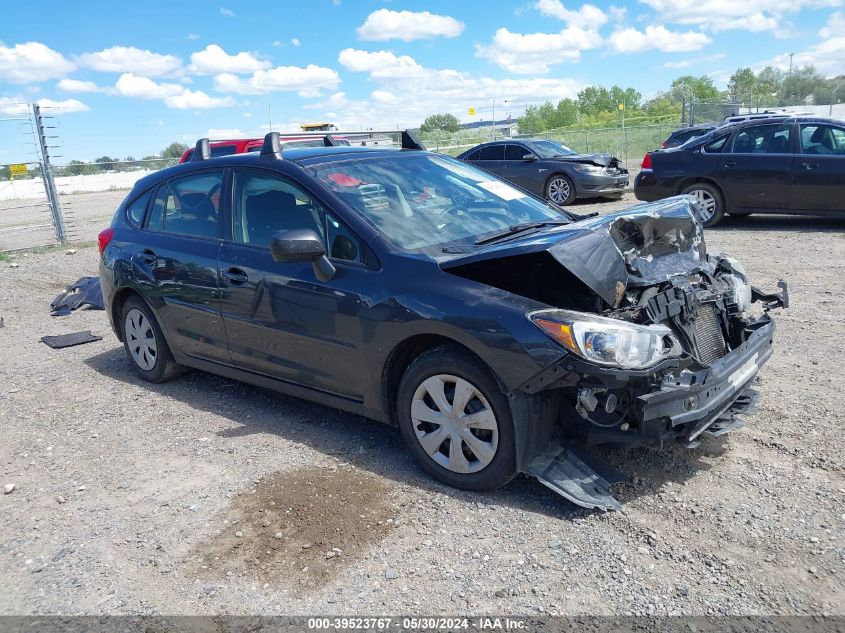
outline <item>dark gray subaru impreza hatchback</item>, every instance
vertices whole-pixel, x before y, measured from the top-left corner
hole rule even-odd
[[[694,446],[700,433],[725,434],[753,404],[755,376],[772,352],[774,325],[767,312],[787,304],[786,288],[769,295],[752,286],[739,261],[707,252],[694,198],[677,197],[600,218],[579,217],[457,160],[424,151],[411,134],[402,134],[402,149],[332,146],[280,151],[278,135],[269,134],[260,153],[208,159],[208,141],[199,141],[192,161],[142,178],[116,212],[112,225],[100,234],[100,278],[111,322],[139,376],[155,383],[174,377],[187,367],[208,371],[398,425],[414,457],[437,479],[462,489],[481,490],[503,485],[519,472],[527,473],[584,507],[618,508],[609,488],[620,476],[583,449],[590,444],[657,445],[673,440]]]

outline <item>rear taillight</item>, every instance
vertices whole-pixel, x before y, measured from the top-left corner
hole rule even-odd
[[[114,235],[114,228],[109,227],[105,229],[98,234],[98,246],[100,255],[102,256],[103,252],[110,242]]]
[[[646,169],[652,169],[652,160],[651,155],[650,153],[646,153],[643,160],[641,165],[641,169],[645,170]]]

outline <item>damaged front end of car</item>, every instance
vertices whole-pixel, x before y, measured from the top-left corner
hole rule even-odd
[[[547,447],[522,468],[573,502],[586,507],[613,509],[620,507],[609,488],[623,476],[577,446],[603,444],[622,446],[661,446],[671,441],[694,447],[702,433],[720,435],[741,426],[741,414],[752,412],[758,394],[754,388],[759,368],[771,357],[775,325],[768,311],[789,305],[786,282],[779,282],[780,292],[767,294],[752,286],[741,263],[729,257],[707,253],[694,199],[682,196],[575,224],[563,238],[541,250],[516,255],[507,272],[492,280],[490,259],[464,265],[457,272],[550,305],[525,315],[567,352],[562,359],[527,380],[517,391],[527,394],[554,392],[559,396],[559,424]],[[554,277],[564,282],[561,292],[554,291]],[[556,263],[558,275],[543,272]]]

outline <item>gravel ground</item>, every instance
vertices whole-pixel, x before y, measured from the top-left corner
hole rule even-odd
[[[80,311],[64,318],[49,317],[48,302],[65,284],[97,271],[95,248],[16,256],[14,263],[0,262],[0,350],[0,484],[16,488],[0,497],[0,614],[321,614],[326,613],[679,614],[843,614],[843,537],[845,497],[843,441],[845,330],[844,244],[841,221],[756,216],[729,220],[706,234],[710,249],[741,257],[757,285],[772,289],[780,277],[789,280],[793,307],[778,315],[777,351],[763,372],[761,407],[744,429],[719,439],[707,438],[698,449],[633,450],[611,453],[612,462],[633,476],[619,491],[624,510],[606,514],[579,509],[526,476],[489,495],[460,492],[432,482],[410,459],[396,430],[321,406],[271,394],[198,371],[159,386],[137,380],[102,311]],[[38,341],[41,336],[90,329],[104,340],[74,348],[53,351]],[[576,205],[578,211],[607,211],[630,205],[630,195],[620,202]],[[88,207],[114,209],[106,195],[97,195]],[[94,212],[84,215],[92,228],[103,223]]]

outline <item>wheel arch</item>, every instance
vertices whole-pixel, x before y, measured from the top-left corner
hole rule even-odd
[[[575,191],[577,196],[577,188],[574,177],[570,174],[563,170],[559,168],[548,175],[544,182],[543,190],[544,196],[548,190],[548,186],[552,179],[558,176],[564,176],[570,183],[570,184]]]
[[[678,195],[686,188],[691,185],[698,183],[703,183],[714,187],[722,197],[722,202],[727,206],[728,201],[723,188],[713,179],[705,177],[696,176],[686,178],[680,181],[676,187],[675,194]]]
[[[133,296],[137,297],[146,304],[141,294],[131,287],[123,287],[116,292],[112,300],[111,307],[111,313],[112,321],[115,326],[115,332],[119,340],[123,342],[124,338],[123,331],[123,324],[121,318],[123,307],[128,299]]]
[[[475,358],[488,370],[503,392],[507,391],[500,378],[490,365],[479,355],[467,346],[453,338],[440,334],[426,333],[412,335],[397,343],[388,355],[383,367],[381,375],[384,388],[382,392],[382,405],[388,417],[387,421],[392,425],[398,425],[398,418],[396,405],[399,383],[407,367],[417,358],[425,352],[434,348],[447,345],[459,349]]]

